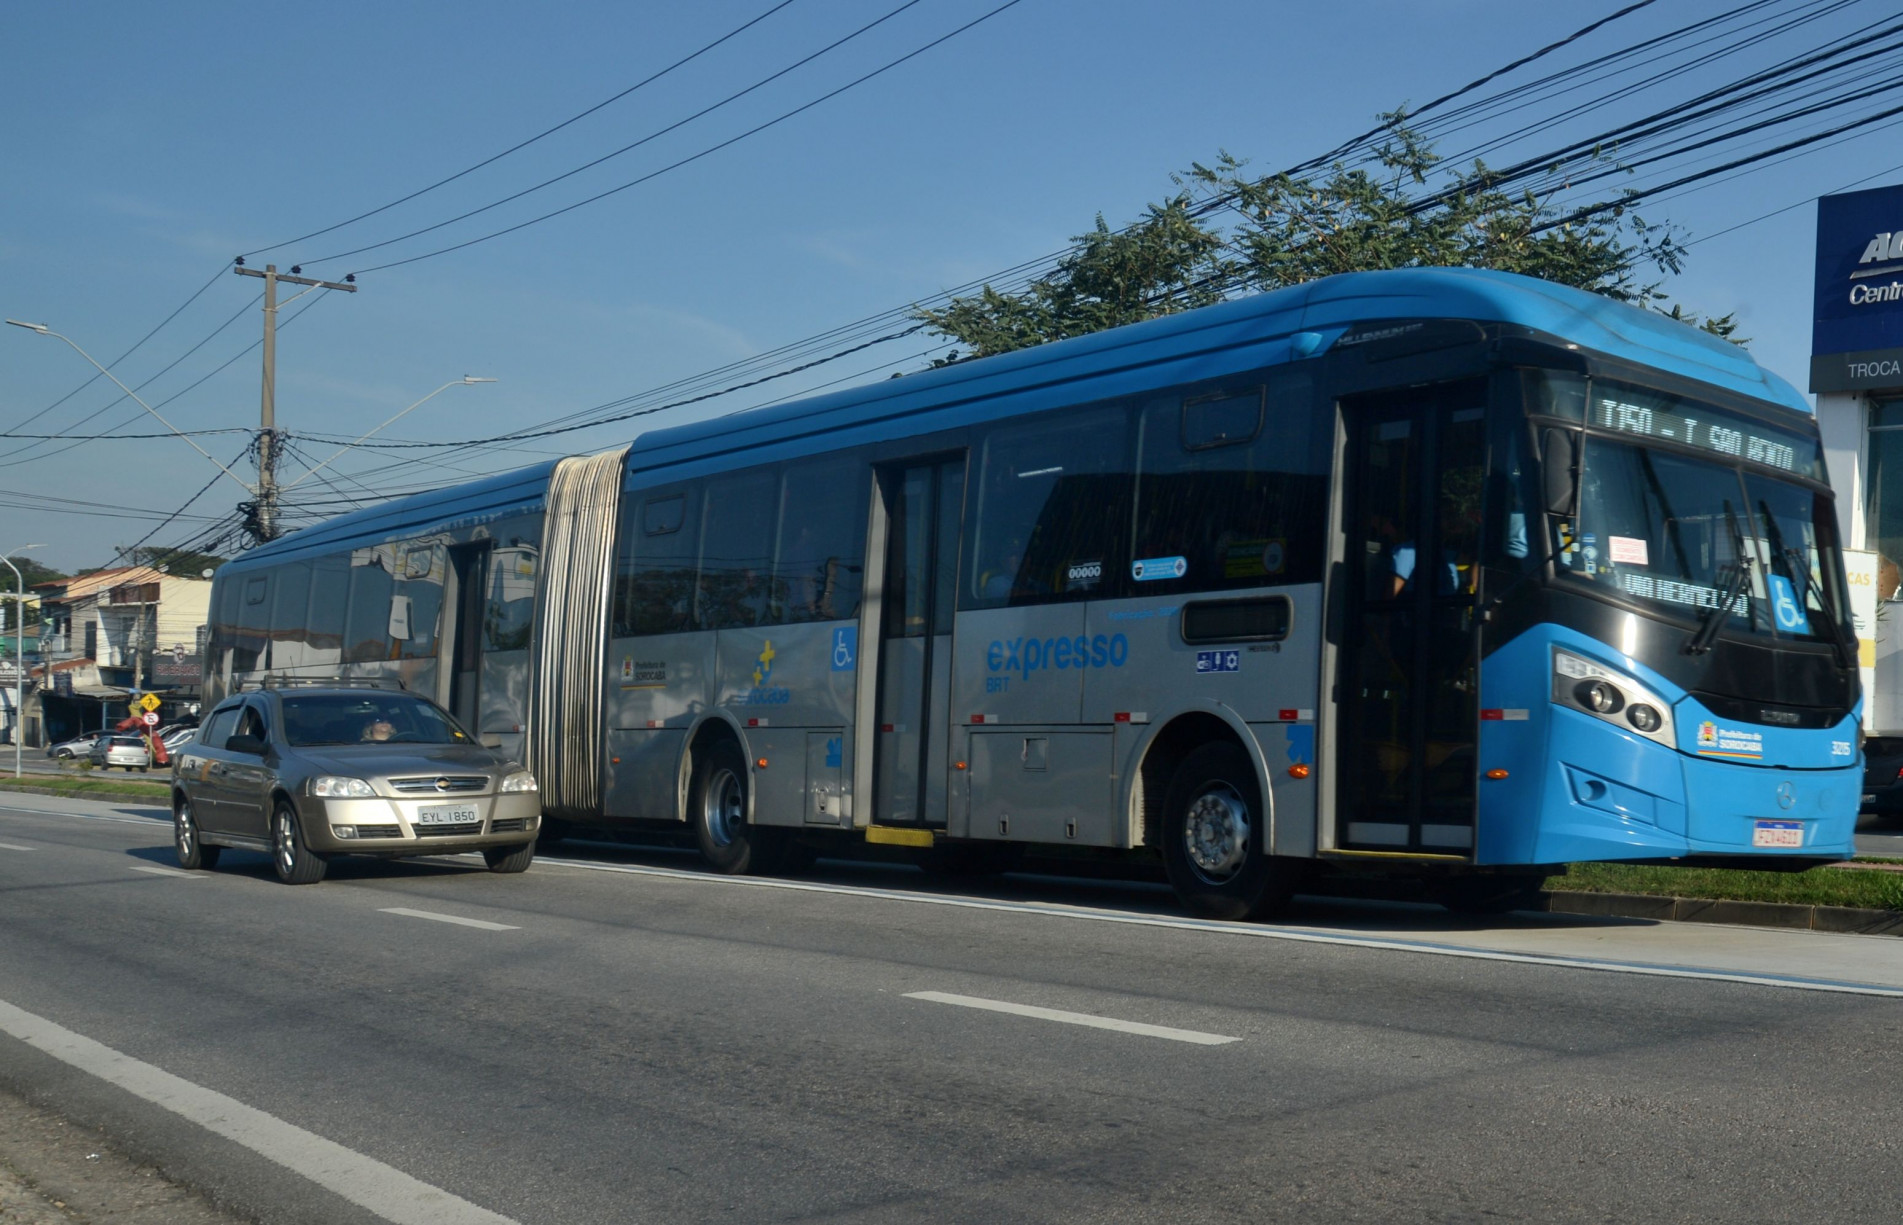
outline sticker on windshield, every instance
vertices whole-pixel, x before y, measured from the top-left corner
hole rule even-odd
[[[1807,613],[1802,603],[1798,598],[1792,581],[1785,576],[1773,574],[1768,577],[1773,612],[1778,629],[1783,632],[1795,634],[1808,634],[1810,630]]]
[[[1649,565],[1648,541],[1642,538],[1633,538],[1614,535],[1608,538],[1609,554],[1612,563],[1645,566]]]

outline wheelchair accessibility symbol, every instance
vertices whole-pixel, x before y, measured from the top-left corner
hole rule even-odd
[[[1810,632],[1807,612],[1798,599],[1792,582],[1789,578],[1778,575],[1769,575],[1768,581],[1772,597],[1773,611],[1778,628],[1782,631],[1801,634]]]
[[[831,653],[831,667],[833,671],[856,670],[857,626],[848,626],[835,629],[833,633]]]

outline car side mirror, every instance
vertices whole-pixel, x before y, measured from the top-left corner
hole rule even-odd
[[[245,734],[234,734],[227,739],[224,748],[230,752],[260,756],[264,754],[266,746],[264,741],[253,735]]]

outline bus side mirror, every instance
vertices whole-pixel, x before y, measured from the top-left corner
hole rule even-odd
[[[1572,517],[1576,492],[1577,436],[1573,431],[1549,427],[1544,432],[1542,444],[1542,477],[1545,508],[1549,514],[1564,517]]]

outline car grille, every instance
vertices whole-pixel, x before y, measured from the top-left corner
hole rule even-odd
[[[356,828],[358,838],[393,838],[402,836],[399,825],[390,824],[364,825],[360,824]]]
[[[433,776],[394,778],[389,780],[392,789],[403,794],[447,794],[485,791],[490,781],[487,776]],[[447,785],[439,790],[437,783],[439,778],[445,778]]]
[[[482,825],[480,821],[449,825],[438,825],[416,826],[415,831],[418,838],[437,838],[449,836],[464,836],[482,833]]]
[[[527,818],[512,818],[492,821],[490,832],[494,833],[522,831],[527,828]]]

